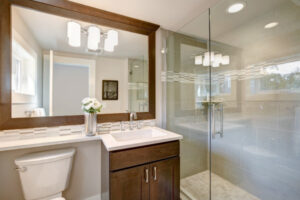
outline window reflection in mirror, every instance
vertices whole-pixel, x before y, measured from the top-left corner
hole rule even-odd
[[[12,118],[33,117],[79,115],[83,114],[80,103],[83,98],[88,97],[96,98],[105,105],[101,112],[102,113],[148,112],[148,36],[107,27],[45,13],[17,6],[12,6]],[[117,90],[109,88],[109,93],[114,95],[113,100],[105,98],[101,95],[107,94],[107,87],[102,87],[103,80],[117,81]]]

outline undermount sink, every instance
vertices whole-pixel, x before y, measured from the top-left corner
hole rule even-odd
[[[137,147],[154,144],[178,140],[182,139],[182,136],[178,134],[169,131],[156,127],[143,127],[145,128],[139,129],[113,132],[106,134],[101,135],[101,138],[104,145],[108,151],[112,151],[124,149]]]
[[[165,133],[160,131],[158,131],[154,129],[143,129],[139,130],[136,130],[124,132],[119,132],[111,133],[112,137],[117,141],[125,141],[141,139],[147,139],[164,136],[168,134]]]

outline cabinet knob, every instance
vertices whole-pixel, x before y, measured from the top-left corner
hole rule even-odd
[[[146,167],[145,172],[145,182],[148,183],[149,181],[149,171]]]

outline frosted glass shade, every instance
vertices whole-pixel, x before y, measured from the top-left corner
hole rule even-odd
[[[203,66],[209,66],[210,65],[209,58],[204,58],[203,62]]]
[[[215,61],[212,63],[212,67],[219,67],[220,65],[220,63]]]
[[[109,30],[107,33],[107,39],[111,41],[110,42],[115,46],[118,45],[118,32],[114,30]]]
[[[219,66],[221,62],[222,64],[222,54],[216,54],[214,58],[214,62],[217,63],[218,63]]]
[[[87,42],[88,49],[95,50],[97,50],[99,48],[100,38],[100,29],[98,27],[94,26],[90,26],[88,29],[88,44]]]
[[[230,63],[230,58],[227,54],[226,56],[222,56],[222,65],[229,65]]]
[[[213,62],[215,58],[214,59],[215,55],[214,52],[206,52],[204,55],[204,59],[205,59],[209,60],[209,56],[212,63]]]
[[[67,27],[67,33],[68,41],[69,45],[75,47],[79,47],[81,44],[81,28],[80,24],[72,21],[70,22],[68,22]]]
[[[201,65],[202,63],[202,56],[195,56],[195,65]]]
[[[104,42],[104,50],[108,52],[113,52],[114,50],[114,45],[110,39],[108,38],[106,38]]]

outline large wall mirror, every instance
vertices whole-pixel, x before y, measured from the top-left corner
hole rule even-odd
[[[88,97],[97,98],[104,106],[101,113],[148,112],[148,39],[146,35],[139,34],[63,17],[13,5],[11,10],[12,22],[12,91],[12,117],[32,117],[55,116],[78,115],[82,114],[80,103],[83,98]]]
[[[83,13],[78,15],[80,5],[72,2],[58,1],[52,3],[29,0],[21,1],[5,0],[9,5],[10,43],[10,85],[8,93],[10,93],[10,115],[7,119],[18,120],[23,124],[18,127],[61,125],[58,119],[62,119],[62,124],[75,124],[82,121],[81,100],[88,96],[98,99],[104,106],[101,112],[103,121],[111,121],[126,120],[129,112],[138,112],[141,119],[154,118],[155,114],[155,87],[151,86],[154,82],[155,64],[155,31],[159,26],[113,14],[106,19],[94,15],[101,15],[103,11],[87,7],[82,8]],[[12,123],[1,124],[6,128],[13,128]],[[7,68],[2,61],[1,68]],[[147,27],[138,27],[139,23]],[[116,22],[109,26],[109,21]],[[1,47],[1,54],[5,50]],[[75,18],[71,16],[73,11]],[[53,124],[50,119],[55,120]],[[2,11],[6,8],[2,6]]]

